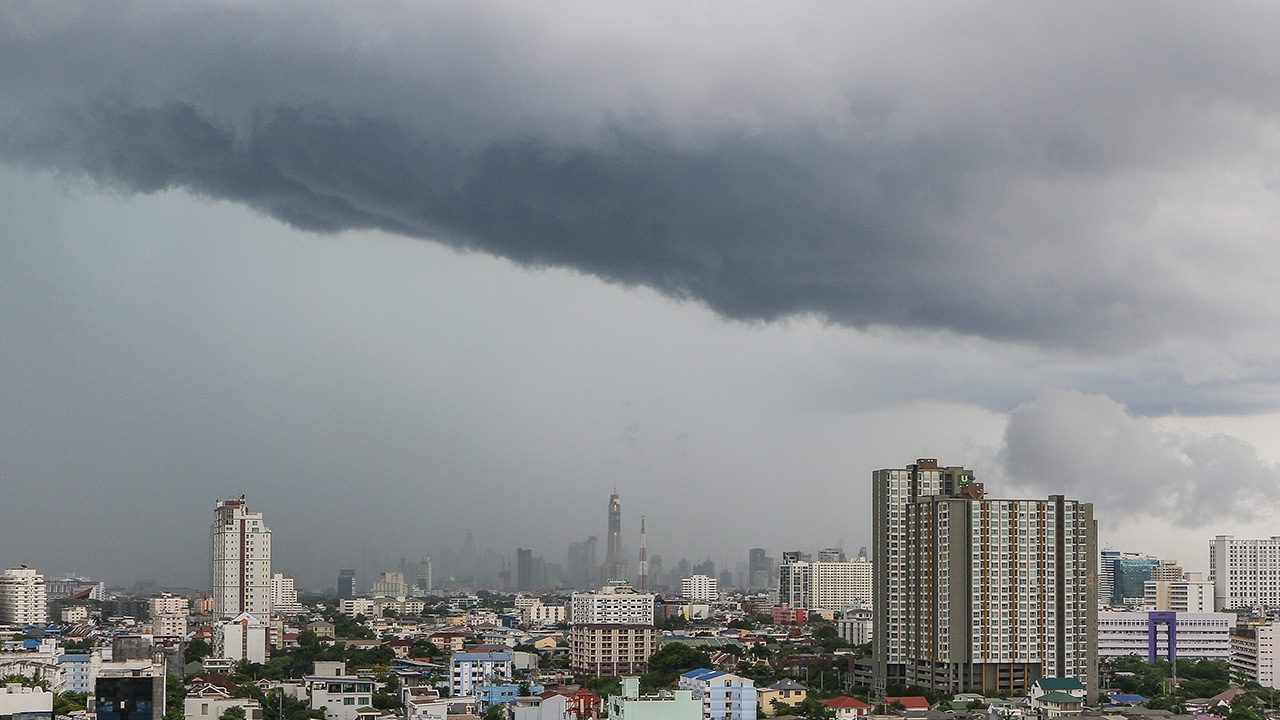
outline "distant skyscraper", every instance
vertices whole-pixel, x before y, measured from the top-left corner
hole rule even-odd
[[[588,590],[599,586],[599,568],[597,548],[598,541],[595,535],[582,542],[569,543],[567,558],[568,584],[577,589]]]
[[[424,595],[430,595],[433,591],[433,576],[432,561],[429,555],[419,562],[417,566],[416,588]]]
[[[615,493],[610,496],[608,508],[608,515],[606,561],[603,570],[602,584],[614,581],[630,581],[628,565],[622,553],[621,528],[621,506],[619,496]]]
[[[355,580],[355,569],[341,569],[338,581],[338,594],[340,599],[349,599],[354,598]]]
[[[212,586],[215,614],[224,617],[234,617],[244,613],[251,614],[264,624],[269,623],[271,615],[270,581],[271,575],[271,531],[266,527],[261,513],[250,513],[243,495],[238,499],[218,501],[215,508],[215,520],[211,528]]]
[[[769,589],[772,585],[770,578],[770,565],[764,548],[751,548],[749,552],[747,584],[749,588],[754,590]]]
[[[519,591],[527,591],[532,589],[533,585],[533,560],[532,551],[528,549],[517,548],[517,584],[516,589]]]
[[[640,546],[638,562],[638,590],[643,593],[649,591],[648,561],[645,528],[645,517],[642,515],[640,527]]]
[[[935,459],[922,459],[904,469],[883,469],[873,472],[873,575],[874,579],[873,682],[878,693],[893,684],[918,685],[947,694],[968,691],[1026,693],[1038,678],[1076,678],[1084,684],[1091,699],[1097,694],[1096,526],[1091,505],[1055,495],[1045,500],[987,500],[983,487],[964,467],[941,467]]]

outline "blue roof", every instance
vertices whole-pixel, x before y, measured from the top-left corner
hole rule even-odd
[[[1110,696],[1113,702],[1126,703],[1138,703],[1147,702],[1149,698],[1136,694],[1124,694],[1119,693],[1115,694],[1111,694]]]
[[[91,659],[89,654],[64,654],[59,656],[59,662],[87,662]]]
[[[727,674],[723,672],[704,668],[699,668],[682,674],[682,677],[688,677],[694,679],[708,679]]]
[[[453,661],[511,661],[511,655],[507,652],[457,652],[452,655]]]

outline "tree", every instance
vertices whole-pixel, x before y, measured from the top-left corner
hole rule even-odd
[[[53,713],[56,715],[69,715],[74,711],[85,711],[87,708],[87,694],[73,691],[68,691],[55,695],[54,700]]]
[[[506,706],[502,704],[494,704],[485,710],[481,717],[481,720],[507,720],[508,716]]]
[[[201,639],[195,639],[186,645],[185,654],[185,658],[188,662],[201,660],[212,655],[212,647],[205,641]]]
[[[236,705],[228,708],[219,715],[219,720],[245,720],[246,716],[245,710],[242,706]]]
[[[698,668],[710,667],[711,661],[709,653],[705,649],[695,648],[682,642],[670,642],[654,653],[649,660],[649,671],[641,676],[641,686],[649,690],[666,689],[683,673]]]

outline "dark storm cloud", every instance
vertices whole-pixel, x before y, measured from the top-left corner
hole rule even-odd
[[[1183,527],[1203,527],[1211,523],[1251,521],[1273,513],[1280,498],[1280,470],[1261,458],[1254,447],[1237,437],[1221,434],[1203,436],[1164,429],[1149,419],[1132,415],[1123,405],[1107,397],[1062,390],[1046,390],[1010,414],[1000,455],[1003,470],[1021,486],[1038,492],[1065,493],[1094,503],[1101,509],[1099,516],[1114,524],[1134,516],[1166,518]]]
[[[649,6],[431,6],[417,13],[397,8],[130,5],[74,7],[10,7],[0,26],[3,155],[17,162],[87,175],[128,193],[174,188],[239,201],[304,229],[379,228],[540,265],[561,266],[703,302],[728,317],[758,320],[811,312],[845,325],[936,329],[1053,347],[1116,351],[1178,337],[1226,339],[1273,315],[1272,298],[1247,306],[1238,302],[1262,276],[1239,270],[1239,257],[1254,258],[1256,226],[1207,221],[1231,187],[1184,188],[1183,178],[1211,169],[1261,185],[1256,159],[1278,104],[1263,82],[1277,59],[1260,17],[1208,18],[1165,8],[1088,11],[931,6],[928,13],[877,8],[735,6],[721,14]]]

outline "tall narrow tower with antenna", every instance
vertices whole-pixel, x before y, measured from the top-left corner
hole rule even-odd
[[[645,518],[642,514],[640,526],[640,543],[638,563],[638,590],[643,593],[649,591],[648,564],[645,525]]]

